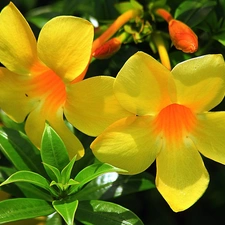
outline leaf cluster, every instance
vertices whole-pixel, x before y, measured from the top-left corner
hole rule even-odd
[[[74,166],[76,163],[76,157],[70,160],[66,149],[63,142],[54,130],[47,124],[46,125],[42,140],[41,151],[37,150],[29,141],[24,133],[8,128],[1,128],[0,135],[1,151],[8,160],[12,163],[12,167],[0,166],[0,173],[1,189],[11,194],[13,198],[0,201],[0,224],[14,221],[42,216],[47,216],[48,224],[67,224],[72,225],[76,221],[83,224],[101,224],[103,220],[110,224],[143,224],[139,218],[131,211],[119,205],[106,201],[116,197],[136,192],[154,188],[152,177],[145,173],[141,175],[133,176],[124,176],[117,173],[125,171],[107,164],[96,162],[89,165],[83,165],[83,169],[76,173]],[[59,218],[57,223],[52,218]]]

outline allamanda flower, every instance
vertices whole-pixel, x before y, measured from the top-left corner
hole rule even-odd
[[[11,3],[3,9],[0,15],[0,61],[6,68],[0,67],[0,106],[11,118],[17,122],[23,122],[26,118],[25,129],[28,136],[37,147],[40,147],[42,135],[46,120],[53,127],[63,140],[71,157],[77,154],[79,158],[83,156],[84,152],[82,144],[69,129],[64,122],[64,115],[73,126],[90,135],[96,136],[121,114],[128,114],[120,106],[113,94],[113,85],[114,79],[110,77],[99,76],[81,81],[85,74],[91,57],[93,37],[93,26],[87,21],[83,19],[71,16],[62,16],[56,17],[45,24],[40,32],[37,42],[28,24],[25,19],[14,5],[15,4]]]
[[[100,161],[109,163],[117,167],[127,170],[127,174],[136,174],[146,170],[156,158],[157,171],[156,178],[156,187],[174,211],[181,211],[186,209],[195,203],[202,195],[206,189],[209,182],[209,176],[202,159],[200,153],[206,157],[221,163],[225,164],[225,112],[208,112],[221,102],[224,96],[225,88],[225,67],[222,55],[208,55],[188,60],[177,65],[170,71],[157,61],[150,56],[142,52],[138,52],[127,61],[118,74],[114,86],[114,93],[123,108],[134,114],[117,121],[108,127],[102,134],[97,137],[91,145],[94,154]]]

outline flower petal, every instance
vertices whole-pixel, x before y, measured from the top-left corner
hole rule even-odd
[[[221,102],[224,96],[225,88],[225,66],[223,56],[218,54],[219,55],[208,55],[191,59],[186,61],[179,64],[171,71],[174,76],[177,89],[177,94],[178,98],[177,103],[182,104],[192,109],[193,111],[198,112],[208,111],[217,105]]]
[[[182,211],[188,208],[194,204],[202,195],[206,189],[208,185],[209,179],[208,173],[201,158],[201,157],[193,143],[189,138],[185,138],[185,145],[178,147],[174,145],[167,146],[161,150],[156,160],[157,166],[156,185],[159,191],[170,206],[175,212]]]
[[[39,101],[39,97],[30,98],[31,94],[32,95],[34,87],[30,85],[29,78],[30,77],[24,77],[9,71],[6,68],[0,67],[0,108],[2,108],[5,112],[8,115],[14,120],[19,123],[24,121],[26,116],[35,108]]]
[[[83,146],[79,140],[66,125],[64,120],[63,119],[63,113],[62,111],[58,111],[61,113],[54,117],[50,117],[48,121],[49,123],[57,133],[60,137],[64,143],[67,149],[70,159],[72,159],[76,154],[77,156],[77,160],[84,156],[84,150]]]
[[[39,35],[38,42],[38,53],[41,60],[59,76],[64,80],[69,81],[73,80],[83,72],[86,68],[89,62],[91,54],[93,38],[93,26],[87,21],[83,19],[77,17],[69,16],[60,16],[52,19],[44,25]]]
[[[155,159],[157,154],[161,147],[161,140],[157,140],[157,137],[153,136],[152,125],[152,116],[135,117],[137,116],[129,116],[131,117],[124,118],[116,122],[110,126],[99,136],[92,142],[91,147],[96,158],[101,161],[105,162],[122,169],[129,171],[125,174],[135,174],[140,173],[149,167]]]
[[[40,106],[38,107],[36,107],[28,116],[26,120],[25,126],[25,130],[27,135],[32,143],[38,148],[40,149],[41,145],[41,141],[45,126],[46,119]]]
[[[60,137],[64,143],[67,149],[69,155],[71,159],[76,155],[77,155],[77,159],[79,159],[84,156],[84,151],[83,147],[81,143],[78,139],[69,129],[66,125],[63,119],[63,109],[59,108],[55,115],[50,115],[50,116],[44,111],[42,107],[39,107],[30,113],[26,121],[25,128],[25,130],[28,136],[33,143],[39,148],[40,148],[41,142],[42,137],[45,126],[45,122],[49,121],[48,122]]]
[[[201,115],[198,115],[198,123],[196,127],[196,129],[191,136],[191,137],[197,148],[204,156],[220,163],[225,164],[225,137],[224,139],[225,131],[225,112],[212,112],[210,113],[205,113]]]
[[[11,71],[15,72],[19,74],[29,75],[31,69],[37,61],[36,40],[26,20],[12,2],[7,6],[3,9],[0,15],[0,62]]]
[[[117,75],[114,88],[115,94],[118,100],[124,108],[133,113],[137,115],[144,115],[158,112],[162,108],[171,103],[168,89],[170,84],[168,84],[172,82],[170,71],[152,57],[142,52],[138,52],[129,58],[120,71]],[[174,90],[169,90],[172,95],[174,94]]]
[[[101,76],[97,77],[89,78],[77,83],[67,85],[67,100],[66,100],[64,112],[67,119],[73,126],[85,133],[92,136],[96,136],[100,134],[104,129],[117,120],[132,114],[123,109],[115,97],[113,93],[113,84],[115,79],[113,77]]]

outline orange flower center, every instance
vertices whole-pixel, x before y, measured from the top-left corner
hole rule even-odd
[[[36,96],[34,97],[38,97],[43,104],[44,110],[47,114],[48,111],[49,113],[56,112],[58,108],[63,106],[66,99],[66,94],[65,85],[61,78],[55,74],[52,70],[48,69],[48,70],[43,72],[39,75],[31,79],[31,83],[34,89],[33,89]]]
[[[183,140],[183,138],[187,137],[188,135],[192,130],[195,124],[196,120],[196,118],[192,111],[188,108],[182,105],[177,104],[173,104],[169,105],[161,110],[157,116],[155,120],[155,128],[156,134],[159,134],[168,141],[174,141],[178,143]]]

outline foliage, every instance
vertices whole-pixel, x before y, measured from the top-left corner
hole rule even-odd
[[[52,128],[47,123],[43,136],[41,150],[39,151],[32,145],[23,133],[9,128],[2,128],[0,133],[1,141],[1,149],[6,158],[12,162],[12,168],[1,167],[1,188],[10,192],[11,196],[16,196],[17,198],[8,199],[0,202],[0,224],[18,220],[43,216],[59,213],[67,224],[74,224],[74,218],[84,224],[100,224],[103,219],[108,221],[108,224],[142,224],[141,220],[133,213],[129,210],[116,204],[108,202],[109,199],[135,192],[149,189],[154,187],[151,176],[141,175],[129,178],[118,174],[121,170],[110,165],[97,162],[85,167],[76,174],[73,169],[76,157],[71,160],[69,160],[67,151],[62,141]],[[23,149],[29,149],[29,156],[33,156],[33,158],[28,157],[24,157]],[[11,192],[6,188],[10,184],[15,184]],[[10,136],[18,136],[17,140],[10,139]],[[104,200],[98,200],[103,196]],[[56,224],[62,224],[61,220]],[[31,159],[33,163],[29,163]],[[120,186],[117,186],[118,182]]]
[[[63,142],[54,130],[47,123],[43,135],[41,149],[39,150],[31,143],[24,132],[24,123],[17,124],[1,111],[0,146],[0,190],[10,194],[10,198],[0,201],[0,224],[26,219],[46,216],[46,225],[78,224],[92,225],[107,224],[136,225],[147,224],[157,225],[166,224],[210,224],[215,223],[219,225],[224,223],[223,213],[225,205],[225,201],[223,197],[225,185],[224,179],[225,173],[221,165],[213,165],[205,159],[206,166],[212,168],[211,185],[201,200],[189,210],[178,215],[172,213],[155,188],[154,181],[154,167],[149,168],[146,172],[132,176],[119,175],[122,170],[107,164],[98,162],[93,156],[89,148],[92,138],[84,134],[67,124],[81,141],[86,150],[85,157],[76,162],[76,157],[70,160]],[[153,0],[128,1],[94,0],[61,0],[53,1],[49,0],[42,3],[37,0],[28,1],[14,0],[15,4],[25,16],[37,36],[43,25],[53,17],[61,15],[72,15],[84,18],[98,23],[95,34],[95,40],[115,21],[118,16],[130,9],[137,9],[142,11],[140,16],[128,22],[118,30],[114,37],[126,34],[119,50],[103,60],[94,59],[89,66],[85,79],[91,77],[102,74],[115,77],[117,73],[129,57],[138,51],[143,51],[160,60],[159,50],[154,39],[154,34],[160,34],[168,52],[172,67],[185,60],[205,54],[211,54],[220,53],[225,56],[225,4],[223,0],[203,0],[197,1],[185,0],[181,1]],[[154,12],[159,8],[167,9],[174,17],[190,26],[198,36],[199,49],[194,53],[185,53],[176,49],[172,43],[169,35],[167,22]],[[4,0],[0,2],[0,8],[5,7],[10,1]],[[225,105],[224,100],[215,110],[222,110]]]

